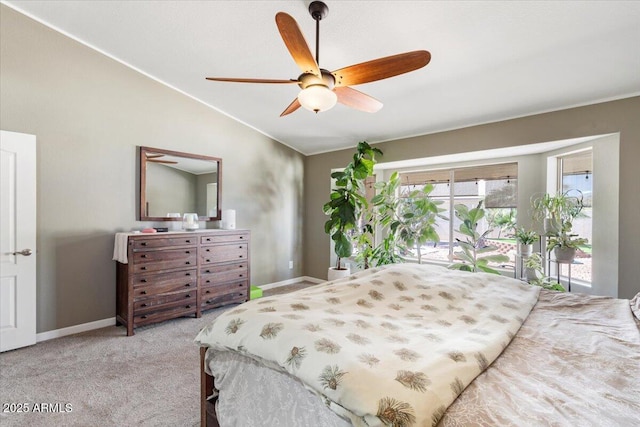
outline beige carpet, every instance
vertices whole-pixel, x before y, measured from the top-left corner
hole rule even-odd
[[[15,426],[195,426],[199,424],[199,349],[192,341],[200,329],[229,307],[206,312],[201,319],[183,318],[136,329],[135,336],[127,337],[124,327],[110,327],[40,343],[33,346],[0,354],[0,400],[3,406],[0,416],[0,425],[4,427]],[[311,281],[265,290],[264,296],[289,292],[312,285]],[[6,413],[6,404],[16,404],[11,410],[28,409],[29,413]],[[52,408],[57,411],[52,413],[34,412],[34,410]]]

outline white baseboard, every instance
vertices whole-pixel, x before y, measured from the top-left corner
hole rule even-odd
[[[95,321],[69,327],[49,331],[36,334],[36,343],[79,333],[116,325],[116,318],[111,318]]]
[[[116,325],[116,318],[111,318],[95,321],[69,327],[49,331],[36,334],[36,343],[79,333]],[[303,281],[318,283],[326,282],[323,280],[307,276],[301,276],[303,277],[294,278],[268,284],[257,286],[263,290],[265,290],[296,283]]]
[[[308,276],[303,276],[299,277],[277,282],[261,285],[257,286],[263,290],[266,290],[282,286],[284,286],[296,283],[303,281],[308,281],[314,283],[322,283],[326,281]]]

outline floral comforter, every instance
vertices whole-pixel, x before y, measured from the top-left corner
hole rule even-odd
[[[220,350],[237,351],[274,369],[285,371],[300,379],[308,389],[322,397],[329,408],[358,426],[427,426],[436,424],[449,406],[470,383],[491,364],[508,345],[537,301],[539,289],[509,278],[489,274],[454,271],[435,266],[403,264],[362,271],[349,277],[288,294],[250,301],[222,314],[196,336],[197,344],[210,347],[209,352]]]

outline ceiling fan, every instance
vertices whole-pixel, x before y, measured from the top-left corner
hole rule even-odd
[[[301,106],[316,113],[330,109],[338,102],[358,110],[372,113],[377,111],[384,105],[374,98],[350,87],[356,85],[372,82],[395,76],[419,69],[427,65],[432,57],[427,50],[413,51],[376,59],[342,68],[331,72],[319,67],[319,22],[328,15],[328,7],[321,1],[313,1],[309,6],[309,11],[316,23],[316,54],[314,58],[294,18],[283,12],[277,13],[275,19],[280,34],[293,59],[303,72],[297,79],[286,80],[206,77],[207,80],[230,82],[280,84],[297,84],[302,89],[295,100],[282,112],[281,117],[296,111]]]
[[[156,163],[171,164],[175,164],[179,163],[177,161],[165,160],[161,160],[160,158],[166,156],[163,154],[148,154],[147,152],[146,157],[146,161]]]

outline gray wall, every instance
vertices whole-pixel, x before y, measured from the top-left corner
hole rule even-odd
[[[191,173],[176,169],[163,164],[147,162],[146,169],[146,191],[148,211],[146,216],[153,217],[165,217],[169,213],[200,213],[200,215],[205,216],[206,209],[199,210],[196,202],[197,198],[197,176]]]
[[[618,296],[622,298],[630,298],[640,290],[640,206],[640,199],[638,167],[640,158],[640,96],[626,99],[548,113],[445,132],[382,143],[375,145],[385,153],[380,161],[386,162],[476,151],[613,133],[620,133],[619,225]],[[329,264],[329,239],[322,228],[326,218],[322,211],[322,206],[330,192],[330,169],[343,167],[348,163],[353,153],[353,149],[305,157],[305,185],[304,262],[306,275],[324,278]],[[357,141],[352,141],[354,148]]]
[[[214,156],[223,158],[222,209],[236,209],[238,228],[252,229],[252,284],[264,284],[302,275],[302,206],[303,156],[257,132],[58,33],[2,5],[0,43],[0,127],[5,130],[37,135],[37,332],[43,332],[115,316],[115,264],[112,260],[114,233],[153,224],[136,222],[136,147],[140,145]],[[289,259],[294,261],[294,270],[288,270]]]
[[[216,183],[217,173],[208,173],[204,174],[196,175],[196,189],[195,193],[196,203],[196,207],[194,212],[200,215],[205,216],[209,216],[211,213],[207,211],[207,188],[208,184],[212,183]],[[212,206],[215,205],[215,200],[212,200]]]

